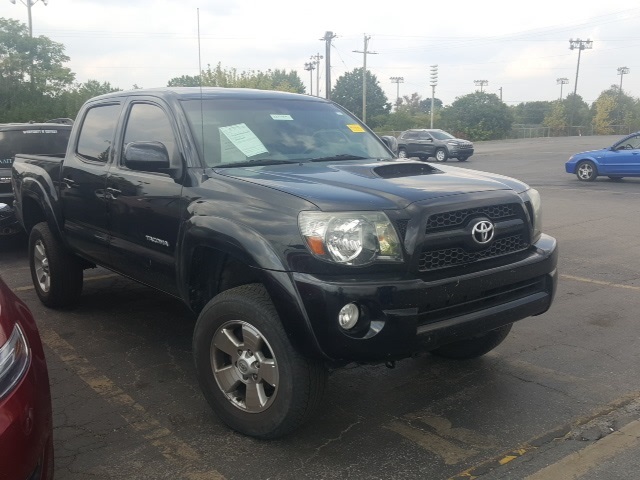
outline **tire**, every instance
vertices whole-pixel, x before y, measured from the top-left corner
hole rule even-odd
[[[609,176],[609,180],[610,179],[615,182],[623,181],[621,180],[625,177],[619,176]]]
[[[590,182],[594,181],[598,175],[597,168],[594,163],[588,160],[584,160],[579,162],[576,167],[576,174],[577,178],[581,181]]]
[[[51,232],[46,222],[41,222],[34,226],[29,235],[29,260],[31,274],[36,293],[43,304],[48,307],[57,308],[69,307],[75,305],[81,296],[83,284],[83,267],[80,259],[69,252],[65,247]]]
[[[431,353],[437,356],[453,359],[470,359],[479,357],[487,353],[495,348],[504,341],[512,328],[512,324],[508,324],[500,328],[459,341],[444,345],[433,351]]]
[[[438,148],[435,153],[435,158],[437,162],[446,162],[448,158],[448,154],[446,150],[442,148]]]
[[[470,157],[459,157],[458,160],[459,162],[463,162],[468,161],[466,160]]]
[[[266,439],[278,438],[294,430],[306,421],[318,407],[321,401],[326,383],[327,371],[322,361],[305,357],[293,348],[265,288],[257,283],[234,288],[221,293],[215,297],[205,306],[196,323],[193,339],[193,353],[199,384],[210,406],[222,421],[235,430],[249,436]]]
[[[398,158],[408,158],[407,155],[406,149],[404,148],[399,148],[398,151],[398,155],[397,153]]]

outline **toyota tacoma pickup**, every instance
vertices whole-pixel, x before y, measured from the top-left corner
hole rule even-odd
[[[538,192],[518,180],[494,174],[395,158],[384,142],[355,117],[333,102],[306,95],[243,89],[175,88],[118,92],[90,99],[79,111],[64,158],[18,154],[11,169],[18,219],[29,233],[29,266],[38,297],[48,307],[69,307],[80,299],[84,270],[99,265],[183,300],[198,316],[193,335],[193,354],[198,381],[210,406],[227,425],[246,435],[272,439],[290,432],[308,418],[321,401],[328,369],[354,362],[389,362],[427,351],[448,358],[473,358],[489,352],[506,338],[514,322],[549,310],[556,287],[557,241],[541,232],[541,201]]]

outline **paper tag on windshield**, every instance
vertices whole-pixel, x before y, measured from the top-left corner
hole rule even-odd
[[[352,132],[357,133],[362,133],[366,131],[360,125],[356,124],[348,124],[347,126]]]
[[[230,141],[233,146],[234,146],[248,158],[257,155],[268,152],[264,145],[256,135],[243,123],[219,128],[220,133]]]
[[[294,119],[290,116],[292,115],[284,114],[272,114],[270,115],[273,120],[284,121],[291,121]]]

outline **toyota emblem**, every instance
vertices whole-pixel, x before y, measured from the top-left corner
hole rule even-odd
[[[486,220],[481,220],[476,223],[473,227],[471,233],[474,240],[477,244],[484,245],[488,244],[492,240],[494,236],[495,230],[494,225],[490,221]]]

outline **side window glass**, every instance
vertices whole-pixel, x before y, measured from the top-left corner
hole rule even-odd
[[[404,135],[404,138],[409,140],[416,139],[416,133],[414,132],[409,132]]]
[[[131,142],[143,141],[144,142],[161,142],[166,148],[173,166],[179,161],[176,141],[171,124],[165,112],[159,107],[155,105],[142,103],[138,103],[132,105],[126,127],[124,138],[124,146]]]
[[[87,112],[82,125],[76,150],[77,154],[89,160],[103,162],[107,162],[112,149],[112,144],[117,121],[121,106],[118,104],[112,104],[93,107]]]

